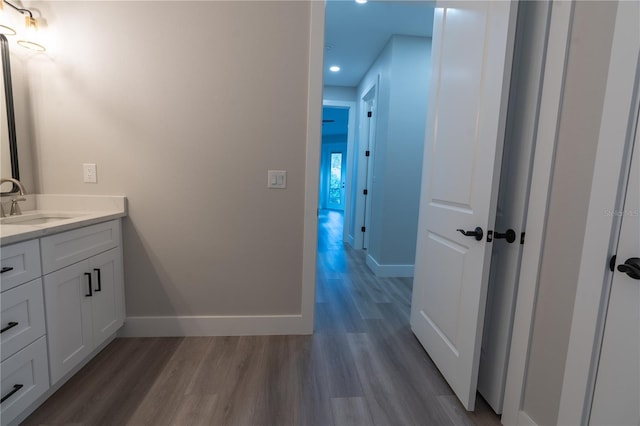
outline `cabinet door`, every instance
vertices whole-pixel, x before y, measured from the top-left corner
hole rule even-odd
[[[116,248],[95,256],[89,259],[90,271],[93,275],[93,297],[91,298],[93,331],[93,337],[94,347],[99,345],[123,325],[124,319],[123,284],[121,254],[121,248]]]
[[[91,353],[93,348],[92,335],[91,301],[89,283],[89,278],[86,274],[89,270],[89,261],[83,261],[44,276],[44,283],[50,369],[52,385],[56,382]]]

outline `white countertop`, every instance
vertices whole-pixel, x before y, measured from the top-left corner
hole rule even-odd
[[[28,200],[20,204],[24,217],[37,215],[56,216],[72,216],[68,218],[58,219],[52,222],[37,224],[0,224],[0,245],[6,245],[70,230],[126,216],[127,212],[126,197],[122,196],[95,196],[73,195],[48,195],[37,194],[25,196]],[[11,197],[3,197],[2,202],[9,201]],[[5,207],[5,212],[10,211]]]

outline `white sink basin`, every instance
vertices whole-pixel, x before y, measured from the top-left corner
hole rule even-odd
[[[74,218],[82,216],[82,214],[64,213],[34,213],[32,214],[26,214],[7,217],[0,219],[0,224],[5,225],[40,225]]]

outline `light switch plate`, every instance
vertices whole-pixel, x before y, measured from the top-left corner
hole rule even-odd
[[[282,189],[286,189],[286,171],[282,170],[268,170],[268,188]]]
[[[94,163],[84,163],[83,166],[83,179],[84,183],[97,183],[97,173],[96,164]]]

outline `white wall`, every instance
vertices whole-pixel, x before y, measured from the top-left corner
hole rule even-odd
[[[616,2],[576,2],[565,83],[565,91],[560,123],[548,214],[548,218],[537,300],[524,396],[523,411],[539,425],[556,424],[558,413],[581,256],[586,227],[587,212],[606,83],[616,10]]]
[[[358,99],[362,99],[380,75],[378,93],[374,159],[374,182],[370,192],[372,199],[371,222],[367,229],[370,234],[368,255],[383,267],[390,265],[414,265],[420,188],[430,65],[431,40],[427,38],[403,36],[393,36],[358,86]]]
[[[329,86],[324,86],[323,91],[323,99],[326,101],[343,101],[352,102],[356,101],[357,97],[357,88],[353,87]]]
[[[29,62],[29,71],[38,187],[42,193],[125,194],[129,201],[129,217],[123,222],[127,315],[132,316],[154,316],[295,315],[301,312],[303,229],[310,5],[304,2],[79,2],[31,3],[48,19],[49,54]],[[267,169],[286,169],[287,190],[267,190]],[[82,184],[81,163],[97,162],[98,184]]]

